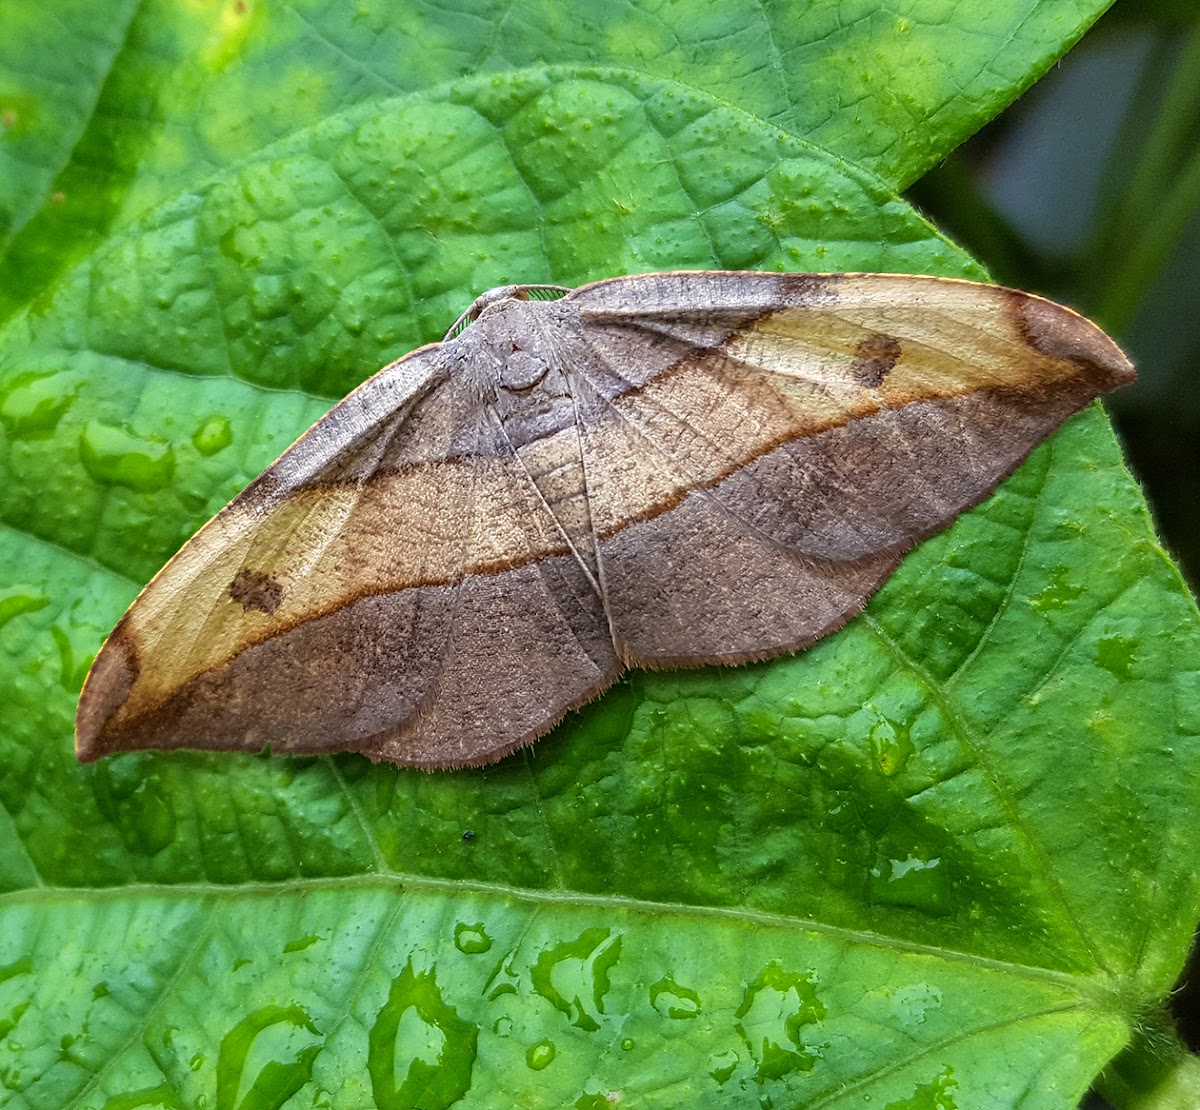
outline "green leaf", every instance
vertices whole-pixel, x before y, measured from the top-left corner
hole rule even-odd
[[[473,73],[501,73],[536,65],[603,65],[658,79],[681,80],[871,169],[896,189],[907,186],[1018,95],[1085,31],[1110,0],[994,0],[981,8],[942,0],[840,0],[824,3],[658,0],[595,4],[579,14],[560,0],[469,0],[448,5],[395,3],[390,0],[303,0],[280,7],[262,0],[215,0],[184,4],[161,0],[109,0],[106,21],[96,20],[93,0],[54,0],[54,19],[47,19],[44,0],[6,0],[7,45],[0,44],[0,120],[8,120],[0,147],[0,173],[10,172],[16,183],[11,199],[0,198],[0,250],[8,243],[13,284],[0,290],[0,312],[11,311],[94,244],[210,174],[337,112],[387,96],[427,90]]]
[[[753,667],[636,675],[532,748],[486,770],[424,776],[344,756],[322,760],[141,753],[77,767],[70,741],[74,702],[91,656],[137,590],[180,543],[346,390],[387,360],[442,333],[475,293],[506,280],[566,282],[653,268],[885,269],[982,277],[982,272],[893,195],[893,182],[693,87],[701,70],[685,46],[655,63],[693,79],[686,84],[619,68],[506,66],[381,99],[353,52],[307,9],[186,5],[172,18],[235,28],[208,44],[213,72],[241,81],[207,143],[242,142],[196,175],[197,113],[211,91],[182,62],[159,84],[176,105],[178,167],[156,195],[154,142],[132,158],[137,182],[103,221],[81,212],[78,245],[47,254],[44,281],[22,284],[35,256],[14,248],[3,282],[14,304],[0,341],[0,1104],[21,1107],[276,1107],[701,1106],[1068,1107],[1167,996],[1200,911],[1195,816],[1200,798],[1200,625],[1097,407],[1073,420],[985,504],[915,552],[857,621],[803,655]],[[338,56],[367,90],[332,102],[297,90],[327,87],[289,53],[301,39],[310,57]],[[134,51],[126,38],[106,87],[135,60],[151,68],[172,52]],[[400,16],[361,8],[361,23],[387,44]],[[1027,46],[1003,97],[1037,72],[1045,51]],[[278,51],[279,66],[242,59],[250,45]],[[956,119],[987,110],[985,97],[956,106]]]

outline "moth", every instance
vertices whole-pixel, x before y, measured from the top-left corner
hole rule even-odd
[[[312,754],[345,751],[428,769],[488,764],[545,733],[568,712],[604,692],[627,667],[667,668],[760,660],[810,645],[855,615],[912,546],[982,500],[1066,417],[1136,376],[1126,357],[1100,329],[1065,307],[1011,289],[957,280],[882,274],[668,272],[613,278],[576,288],[505,286],[480,296],[442,342],[422,347],[383,368],[338,404],[187,543],[142,592],[102,646],[78,702],[75,749],[81,762],[129,749],[219,749]]]

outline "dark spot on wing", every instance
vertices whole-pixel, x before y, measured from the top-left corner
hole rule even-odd
[[[859,384],[867,388],[879,388],[900,357],[901,347],[899,340],[894,336],[881,333],[873,333],[860,341],[855,350],[855,358],[851,368],[852,375]]]
[[[268,614],[273,614],[278,608],[283,598],[283,586],[268,574],[243,568],[229,585],[228,591],[231,598],[242,606],[245,611],[255,609]]]

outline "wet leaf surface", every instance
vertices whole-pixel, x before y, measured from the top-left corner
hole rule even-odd
[[[138,589],[184,539],[344,392],[388,360],[440,335],[478,291],[508,281],[576,283],[620,272],[695,266],[984,274],[894,196],[894,189],[1028,82],[1101,5],[1001,4],[987,66],[968,52],[894,79],[869,66],[863,43],[890,50],[877,18],[820,36],[802,19],[787,28],[805,42],[692,21],[688,38],[643,4],[552,39],[543,9],[432,14],[416,32],[392,10],[244,2],[159,12],[143,3],[91,36],[63,5],[62,50],[80,53],[75,85],[41,107],[42,184],[20,171],[30,131],[2,137],[0,175],[12,217],[0,349],[0,1104],[18,1107],[581,1106],[854,1106],[1069,1107],[1170,988],[1200,909],[1194,866],[1200,782],[1200,639],[1195,608],[1161,549],[1099,408],[1075,418],[986,503],[914,553],[859,619],[806,654],[754,667],[636,675],[535,746],[487,770],[430,776],[363,761],[131,754],[81,769],[70,752],[74,702],[91,656]],[[826,81],[880,73],[861,99],[801,98],[811,56]],[[887,34],[937,37],[941,5],[917,4]],[[162,116],[136,147],[120,121],[152,94]],[[939,96],[948,107],[902,144],[896,111],[924,120]],[[51,64],[0,58],[6,82]]]

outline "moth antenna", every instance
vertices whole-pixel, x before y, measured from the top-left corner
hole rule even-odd
[[[550,284],[523,285],[518,295],[525,299],[554,300],[573,291],[573,287]],[[557,296],[537,297],[539,293],[559,294]]]
[[[453,339],[463,331],[478,318],[480,308],[478,300],[467,309],[463,311],[444,335],[443,342]]]
[[[529,300],[531,294],[542,293],[552,293],[564,295],[572,291],[571,287],[547,284],[534,284],[532,285],[508,285],[495,288],[480,295],[457,319],[444,336],[443,342],[455,338],[470,324],[477,320],[482,310],[489,305],[505,299]],[[535,299],[552,299],[547,297],[539,297]]]

